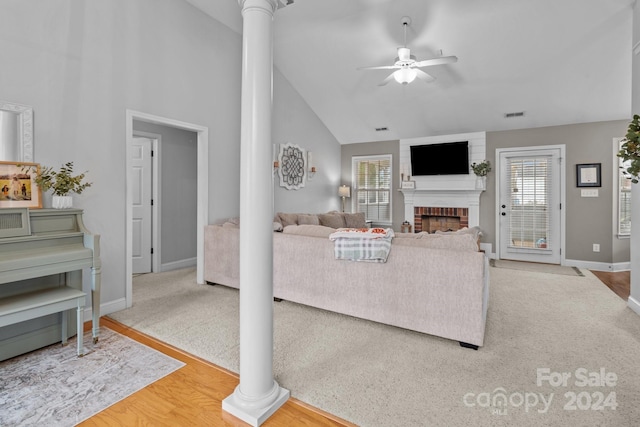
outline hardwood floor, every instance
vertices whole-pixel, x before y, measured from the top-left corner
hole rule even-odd
[[[612,272],[608,272],[589,270],[597,277],[608,287],[625,301],[627,301],[630,294],[630,271]]]
[[[79,425],[86,426],[247,426],[244,422],[223,411],[221,407],[222,400],[232,393],[239,382],[237,375],[132,329],[107,317],[102,317],[101,326],[109,328],[185,363],[186,366],[159,380],[99,413]],[[291,397],[278,411],[262,425],[271,427],[288,426],[356,426]],[[85,323],[85,330],[92,325]]]

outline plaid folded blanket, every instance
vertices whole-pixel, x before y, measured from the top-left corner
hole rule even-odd
[[[394,234],[393,229],[372,228],[374,229],[349,229],[341,228],[329,236],[330,240],[334,241],[334,249],[335,259],[371,262],[386,262],[391,248],[391,244]]]

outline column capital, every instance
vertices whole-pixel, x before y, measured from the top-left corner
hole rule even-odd
[[[243,12],[246,10],[254,8],[261,9],[273,13],[278,9],[279,1],[277,0],[238,0],[238,4],[239,4]]]

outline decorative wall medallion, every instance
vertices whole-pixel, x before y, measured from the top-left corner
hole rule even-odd
[[[304,149],[300,148],[298,145],[288,143],[280,145],[279,160],[279,168],[278,172],[280,179],[280,186],[287,188],[289,190],[296,190],[305,186],[306,178],[306,158]]]

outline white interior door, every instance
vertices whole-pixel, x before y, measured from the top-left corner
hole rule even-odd
[[[152,146],[152,139],[134,136],[131,162],[132,170],[132,224],[133,244],[132,248],[133,274],[152,272],[152,162],[151,158]]]
[[[544,148],[546,149],[506,150],[499,150],[499,203],[498,210],[499,232],[499,258],[506,259],[557,264],[561,264],[561,155],[560,148]]]

